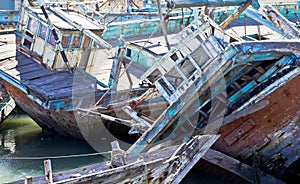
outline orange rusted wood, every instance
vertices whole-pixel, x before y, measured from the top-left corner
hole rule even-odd
[[[215,143],[214,147],[223,152],[232,156],[237,157],[241,156],[245,159],[249,157],[252,153],[248,151],[255,146],[257,146],[257,150],[268,144],[268,135],[279,131],[290,123],[295,119],[299,119],[300,105],[300,84],[300,76],[298,75],[283,86],[277,89],[272,93],[264,98],[270,102],[259,110],[245,116],[241,117],[222,127],[220,131],[221,135],[220,139]],[[239,136],[232,138],[234,133],[240,130],[242,126],[245,126],[245,122],[252,120],[256,125],[248,129],[248,131]],[[270,140],[270,146],[274,140]]]

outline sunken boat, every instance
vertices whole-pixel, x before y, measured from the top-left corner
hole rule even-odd
[[[125,53],[137,53],[141,55],[132,59],[127,55],[128,62],[135,62],[146,71],[140,78],[155,86],[159,92],[167,102],[166,108],[157,119],[152,118],[153,123],[128,150],[128,154],[135,155],[150,149],[153,143],[163,142],[170,143],[183,140],[193,134],[218,133],[222,137],[213,145],[213,149],[254,167],[253,171],[262,170],[279,178],[284,178],[287,173],[297,178],[297,163],[299,159],[299,113],[297,89],[299,74],[299,30],[276,11],[268,6],[260,6],[259,8],[270,14],[267,21],[259,11],[246,12],[257,20],[261,20],[263,25],[269,25],[271,30],[280,33],[280,37],[264,40],[256,40],[247,41],[242,39],[244,35],[238,37],[221,29],[226,23],[220,26],[206,16],[202,15],[178,34],[179,44],[165,54],[155,54],[152,46],[140,52],[142,43],[133,43],[127,48],[131,51]],[[146,58],[146,54],[152,58],[156,58],[156,65],[149,66],[135,58]],[[224,167],[217,155],[213,164]],[[239,169],[227,168],[243,175]],[[210,160],[214,156],[208,156],[206,162]],[[221,160],[226,163],[225,157],[221,156]],[[274,24],[274,19],[281,24]],[[141,122],[147,119],[140,117]],[[259,181],[254,179],[248,182]],[[247,173],[243,173],[246,179]]]

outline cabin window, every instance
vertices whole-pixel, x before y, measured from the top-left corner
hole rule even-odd
[[[33,40],[34,35],[28,31],[25,32],[24,40],[23,44],[26,48],[31,49],[31,47]]]
[[[203,48],[200,46],[199,48],[194,51],[191,55],[194,60],[195,60],[198,65],[198,66],[203,67],[205,63],[207,63],[210,59],[210,58]]]
[[[40,38],[44,40],[46,39],[47,34],[47,30],[48,30],[47,26],[46,26],[42,24],[41,25],[39,35]]]
[[[71,47],[74,48],[79,48],[80,44],[80,35],[74,35],[73,38]]]
[[[162,79],[159,79],[158,82],[163,88],[169,97],[170,96],[172,95],[172,89],[171,91],[170,86],[168,86],[166,82]]]
[[[31,31],[32,33],[36,33],[37,28],[38,26],[38,22],[30,17],[29,18],[27,26],[27,29]]]
[[[172,70],[167,73],[165,77],[166,77],[166,79],[174,86],[172,87],[178,88],[181,83],[183,82],[183,78],[182,77],[176,69],[176,68],[175,66]]]
[[[148,79],[152,82],[156,81],[159,77],[161,77],[162,74],[161,73],[158,69],[156,69],[149,75]]]
[[[184,74],[187,78],[191,77],[192,75],[196,70],[196,68],[191,61],[187,58],[185,59],[179,64],[178,65],[181,69]]]
[[[52,31],[49,39],[49,43],[54,46],[55,46],[55,39],[53,34]]]
[[[176,62],[178,59],[178,57],[176,53],[175,52],[172,56],[171,54],[171,59]]]
[[[90,41],[91,41],[90,37],[86,36],[85,39],[83,46],[83,49],[88,49],[90,45]]]
[[[132,50],[128,48],[126,50],[126,57],[127,57],[131,58]]]
[[[62,38],[62,47],[64,48],[68,48],[70,39],[71,37],[71,35],[63,35]]]

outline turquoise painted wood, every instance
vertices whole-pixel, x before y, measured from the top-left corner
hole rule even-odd
[[[250,0],[213,0],[169,0],[167,3],[167,7],[172,8],[172,7],[179,8],[197,7],[200,6],[237,6],[241,5],[245,3]]]
[[[0,10],[14,10],[15,8],[15,0],[1,0],[0,6]]]
[[[18,21],[19,16],[19,12],[14,10],[0,10],[0,24],[16,24]]]

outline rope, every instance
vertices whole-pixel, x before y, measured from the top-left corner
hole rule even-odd
[[[110,154],[111,152],[112,151],[108,151],[106,152],[97,153],[83,154],[71,155],[55,156],[51,156],[35,157],[1,157],[0,160],[39,160],[54,159],[71,158],[77,158],[82,157],[95,156],[99,155]]]

